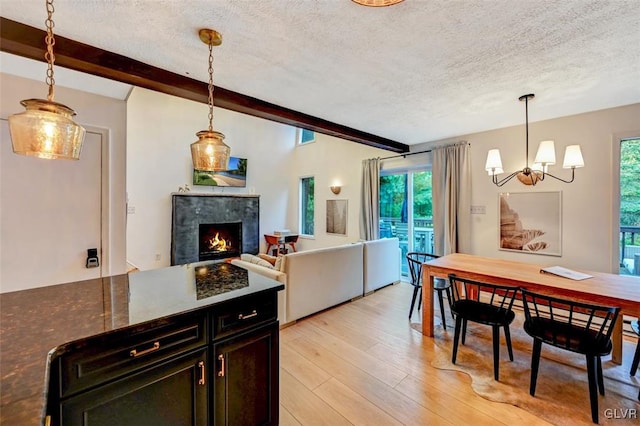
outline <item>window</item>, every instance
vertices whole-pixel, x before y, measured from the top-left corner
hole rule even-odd
[[[314,177],[303,177],[300,181],[300,224],[299,224],[301,235],[314,236]]]
[[[409,171],[382,172],[380,178],[380,237],[399,237],[402,256],[402,275],[408,275],[406,256],[408,252],[414,251],[434,253],[433,240],[432,209],[432,174],[430,170]]]
[[[298,139],[298,145],[303,145],[315,142],[315,133],[316,132],[305,129],[301,129],[299,128],[297,133]]]

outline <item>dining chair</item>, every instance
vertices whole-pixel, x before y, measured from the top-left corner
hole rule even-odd
[[[596,305],[536,293],[523,289],[523,301],[525,316],[524,331],[533,338],[531,369],[530,394],[535,396],[537,377],[539,368],[542,343],[576,353],[584,354],[586,358],[592,421],[597,424],[599,419],[597,390],[604,396],[604,384],[602,370],[601,357],[610,354],[612,349],[611,333],[621,308]]]
[[[421,252],[411,252],[406,255],[408,263],[411,279],[411,283],[414,287],[411,305],[409,314],[409,318],[411,318],[417,296],[420,295],[418,306],[418,310],[420,309],[422,300],[422,264],[439,257],[438,255]],[[443,293],[448,291],[450,287],[450,283],[447,279],[439,278],[434,278],[434,289],[437,293],[440,306],[441,317],[444,329],[446,329],[446,323],[443,298]]]
[[[640,340],[637,341],[635,352],[630,371],[630,376],[635,376],[637,370],[640,363]],[[634,333],[640,338],[640,325],[638,320],[632,320],[631,323],[631,327]],[[640,400],[640,390],[637,398]]]
[[[500,343],[499,330],[503,327],[510,361],[513,361],[513,352],[511,342],[509,326],[516,316],[512,308],[515,296],[520,291],[518,287],[491,284],[462,278],[450,273],[449,278],[452,287],[450,292],[452,296],[449,300],[451,311],[456,320],[452,356],[452,363],[455,365],[459,341],[464,345],[467,326],[467,322],[469,321],[492,326],[493,339],[494,380],[499,380],[499,361]]]

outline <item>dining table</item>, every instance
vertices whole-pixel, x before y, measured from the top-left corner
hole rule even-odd
[[[425,288],[423,292],[422,332],[424,336],[434,337],[434,318],[433,287],[435,277],[447,278],[450,273],[463,278],[495,284],[514,286],[549,295],[603,305],[619,307],[621,311],[612,333],[613,348],[612,353],[612,361],[617,364],[622,364],[622,315],[640,317],[640,277],[582,270],[576,271],[590,276],[589,278],[577,280],[543,272],[542,269],[551,266],[461,253],[454,253],[423,263],[423,284]]]

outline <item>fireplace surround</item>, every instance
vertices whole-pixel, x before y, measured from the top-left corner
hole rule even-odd
[[[171,260],[171,265],[176,265],[212,259],[221,259],[232,255],[228,253],[222,255],[218,253],[212,255],[207,259],[201,259],[200,238],[200,231],[201,225],[214,224],[222,225],[225,230],[235,224],[240,224],[239,233],[241,244],[237,249],[245,253],[257,254],[259,250],[259,195],[233,195],[173,193],[172,198]],[[232,254],[239,257],[240,252]],[[216,238],[214,233],[210,238]]]

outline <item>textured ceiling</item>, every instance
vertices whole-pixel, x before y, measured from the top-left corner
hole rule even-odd
[[[207,47],[198,39],[197,30],[206,26],[221,31],[225,42],[214,50],[215,85],[408,145],[524,123],[524,108],[517,98],[524,93],[537,94],[529,109],[530,122],[640,102],[640,0],[618,0],[408,0],[391,7],[367,8],[348,0],[55,0],[56,34],[207,82]],[[0,15],[44,30],[45,9],[43,0],[0,0]]]

